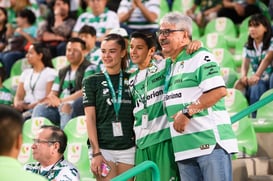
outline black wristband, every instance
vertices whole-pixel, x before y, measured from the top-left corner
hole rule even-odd
[[[189,113],[189,109],[188,108],[184,108],[183,110],[182,108],[182,114],[183,114],[189,119],[193,118],[192,117]]]
[[[94,157],[102,155],[102,154],[103,153],[100,152],[92,154],[93,159]]]

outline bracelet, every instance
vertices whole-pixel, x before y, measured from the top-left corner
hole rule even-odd
[[[102,155],[102,153],[101,152],[97,152],[99,153],[92,154],[93,159],[94,157]]]

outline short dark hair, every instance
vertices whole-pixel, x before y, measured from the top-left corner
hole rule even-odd
[[[96,36],[96,30],[93,26],[85,25],[80,29],[80,30],[78,34],[90,34],[92,36]]]
[[[156,44],[155,39],[156,39],[152,33],[148,33],[147,31],[147,33],[136,31],[132,33],[130,37],[130,39],[133,38],[139,38],[145,41],[146,44],[148,48],[149,49],[153,47],[156,47]]]
[[[17,17],[19,17],[26,18],[29,24],[33,25],[36,21],[36,17],[32,10],[26,8],[22,10],[17,13]]]
[[[0,105],[0,143],[1,141],[0,148],[0,155],[5,155],[9,153],[11,151],[14,144],[20,134],[22,134],[23,120],[21,113],[19,112],[15,109],[10,106],[4,105]]]
[[[59,153],[62,154],[64,153],[67,145],[67,136],[64,132],[63,130],[56,126],[52,125],[43,125],[39,128],[42,129],[48,129],[52,130],[52,133],[49,138],[50,141],[55,141],[59,143],[60,144],[60,148],[58,150]]]
[[[80,43],[83,50],[87,49],[86,48],[85,40],[84,42],[81,38],[75,37],[73,37],[69,39],[68,42],[69,44],[69,42],[74,43]]]

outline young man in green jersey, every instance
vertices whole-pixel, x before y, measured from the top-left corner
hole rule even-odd
[[[147,34],[139,32],[135,32],[131,35],[130,48],[130,56],[134,64],[138,65],[138,69],[131,75],[129,82],[130,87],[135,104],[134,112],[135,120],[134,129],[136,137],[136,144],[137,144],[135,165],[137,165],[146,160],[150,160],[156,163],[159,168],[161,180],[179,180],[179,176],[177,166],[174,158],[170,132],[167,117],[163,109],[163,90],[166,71],[171,62],[168,62],[164,60],[155,60],[154,55],[156,50],[155,37],[151,34]],[[136,176],[136,180],[142,181],[143,180],[152,180],[152,174],[148,171],[146,171]],[[200,47],[199,41],[192,44],[190,49],[194,51]]]
[[[180,176],[183,181],[218,180],[231,181],[232,177],[231,158],[230,154],[238,151],[236,139],[231,126],[231,122],[228,114],[226,110],[223,97],[227,94],[224,81],[221,75],[219,66],[213,55],[207,49],[202,48],[192,54],[186,53],[186,49],[191,41],[192,29],[192,21],[189,17],[176,12],[172,12],[165,15],[160,21],[159,40],[164,55],[168,57],[167,62],[171,61],[171,65],[167,71],[164,87],[164,102],[169,122],[175,158],[179,168]]]

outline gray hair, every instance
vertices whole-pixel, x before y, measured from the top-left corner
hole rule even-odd
[[[192,34],[192,19],[190,17],[183,14],[179,12],[171,12],[166,14],[165,14],[160,21],[160,25],[164,23],[168,24],[175,25],[177,29],[183,29],[188,32],[188,33],[191,38]]]

